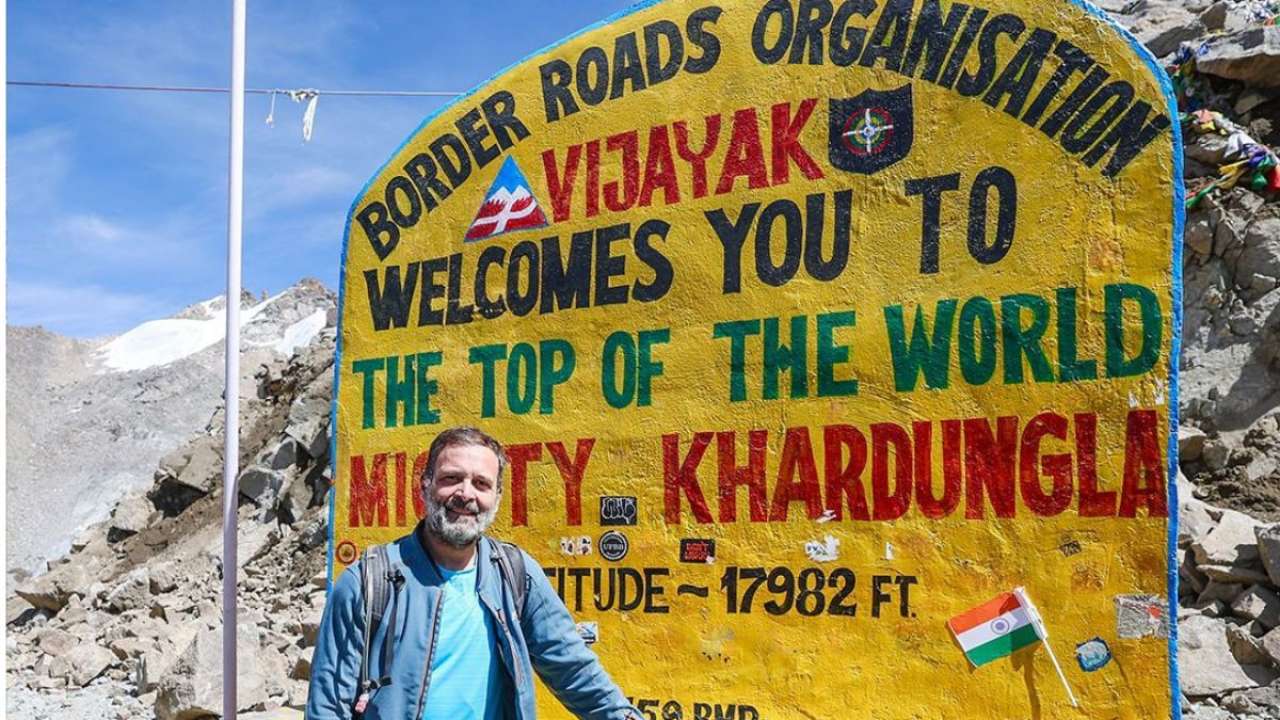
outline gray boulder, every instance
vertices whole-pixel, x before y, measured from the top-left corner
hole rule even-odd
[[[1194,595],[1204,590],[1209,581],[1207,576],[1202,573],[1196,568],[1192,554],[1180,548],[1179,553],[1180,558],[1179,573],[1182,583],[1183,592]]]
[[[78,644],[79,639],[63,630],[58,628],[45,628],[37,632],[35,638],[40,651],[44,654],[52,657],[56,657],[66,654]]]
[[[157,720],[187,720],[220,715],[222,707],[222,629],[208,629],[197,634],[164,677],[160,679],[155,709]],[[259,643],[256,628],[238,624],[237,710],[247,710],[267,700],[261,667],[258,658]]]
[[[1243,590],[1241,586],[1237,584],[1214,581],[1209,581],[1196,599],[1196,603],[1203,603],[1215,600],[1219,600],[1229,605],[1238,597]]]
[[[15,595],[8,598],[6,602],[6,626],[11,625],[16,625],[20,626],[31,620],[39,611],[28,601]]]
[[[1251,688],[1268,685],[1279,676],[1274,670],[1262,664],[1241,664],[1233,655],[1226,631],[1227,624],[1220,620],[1193,614],[1178,625],[1178,658],[1182,691],[1193,698],[1216,695],[1232,690]]]
[[[155,508],[143,493],[130,495],[121,501],[113,511],[108,523],[107,542],[116,543],[145,529]]]
[[[240,495],[252,501],[260,507],[268,507],[273,506],[285,481],[284,475],[281,471],[259,465],[253,465],[243,471],[240,475],[238,481],[238,487]]]
[[[264,451],[260,457],[259,462],[275,470],[285,470],[293,467],[298,464],[300,459],[299,449],[299,441],[286,434],[281,440]]]
[[[1200,565],[1197,569],[1206,575],[1209,579],[1221,583],[1240,584],[1258,584],[1268,582],[1268,576],[1260,569],[1252,566],[1214,565]]]
[[[1253,585],[1236,598],[1231,607],[1233,612],[1239,617],[1257,621],[1268,628],[1273,628],[1280,624],[1280,598],[1275,593],[1260,585]]]
[[[1207,436],[1201,429],[1190,426],[1179,426],[1178,434],[1179,458],[1181,462],[1190,462],[1199,459],[1204,447]],[[1211,243],[1211,235],[1206,242]],[[1207,250],[1203,253],[1208,254]]]
[[[1208,705],[1192,705],[1190,706],[1185,706],[1182,715],[1182,720],[1238,720],[1234,714],[1229,711],[1219,707]]]
[[[1258,274],[1273,278],[1280,276],[1280,205],[1273,204],[1265,207],[1255,216],[1244,233],[1244,246],[1236,262],[1236,279],[1249,278]]]
[[[1228,625],[1226,629],[1228,644],[1236,660],[1242,664],[1258,664],[1265,665],[1271,661],[1269,656],[1263,648],[1261,639],[1252,635],[1245,626]]]
[[[1263,651],[1270,659],[1275,664],[1280,665],[1280,629],[1273,629],[1261,638],[1261,646]]]
[[[313,496],[313,491],[304,478],[295,473],[290,473],[284,486],[279,493],[277,511],[282,520],[291,524],[303,515],[312,502]]]
[[[1250,85],[1268,87],[1280,86],[1280,26],[1251,28],[1209,39],[1196,60],[1196,67],[1198,71],[1224,78],[1241,81]]]
[[[84,687],[108,669],[117,659],[114,653],[108,649],[84,642],[63,654],[53,658],[48,670],[51,677],[64,679],[75,687]]]
[[[1246,567],[1258,563],[1260,559],[1255,530],[1259,523],[1243,513],[1232,510],[1225,510],[1216,527],[1201,539],[1192,541],[1191,546],[1199,566],[1227,566]]]
[[[56,613],[66,606],[72,596],[83,596],[95,579],[91,570],[83,562],[70,562],[62,564],[42,575],[19,584],[15,590],[16,594],[37,608]]]
[[[1210,513],[1208,505],[1188,494],[1179,497],[1178,534],[1178,547],[1188,547],[1193,541],[1201,539],[1208,535],[1215,526],[1216,522]]]
[[[1194,40],[1206,31],[1206,27],[1197,15],[1183,8],[1179,4],[1162,2],[1157,9],[1150,9],[1139,17],[1131,25],[1130,29],[1145,46],[1158,58],[1176,51],[1181,43]]]
[[[109,609],[116,612],[121,612],[133,609],[149,608],[151,604],[151,597],[149,573],[146,566],[141,566],[129,572],[108,592],[106,602]]]
[[[1214,134],[1205,134],[1189,138],[1184,148],[1185,155],[1188,160],[1197,161],[1209,167],[1213,167],[1223,164],[1228,148],[1226,136]],[[1216,226],[1215,214],[1208,212],[1192,215],[1193,220],[1202,221],[1211,227]],[[1200,254],[1207,255],[1211,253],[1211,248]]]
[[[168,518],[180,514],[193,503],[211,492],[219,483],[222,475],[221,438],[210,435],[202,435],[195,438],[182,453],[186,460],[179,472],[172,472],[170,466],[163,466],[156,472],[156,483],[148,495],[149,501]]]
[[[308,394],[299,397],[291,406],[285,433],[296,440],[311,459],[322,459],[328,447],[329,414],[330,406],[327,394]],[[328,377],[327,373],[321,377]]]
[[[1262,564],[1273,586],[1280,586],[1280,525],[1261,525],[1256,528],[1256,540]]]
[[[1237,717],[1280,718],[1280,687],[1273,685],[1254,689],[1232,692],[1221,700],[1221,704],[1224,709],[1237,713]]]
[[[179,583],[186,580],[182,575],[181,570],[175,562],[160,562],[149,565],[148,575],[151,595],[161,595],[174,591],[179,587]]]
[[[1206,466],[1214,470],[1218,470],[1226,467],[1231,451],[1230,447],[1220,439],[1215,438],[1206,442],[1202,450],[1202,457]]]

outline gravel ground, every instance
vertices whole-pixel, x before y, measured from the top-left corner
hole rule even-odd
[[[7,717],[34,720],[153,720],[155,716],[151,707],[145,707],[135,698],[128,694],[128,689],[121,685],[113,687],[110,681],[80,689],[37,692],[18,685],[15,677],[9,676],[7,682],[5,708]]]

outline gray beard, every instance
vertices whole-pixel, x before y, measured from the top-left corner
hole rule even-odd
[[[429,491],[425,499],[427,513],[425,527],[432,534],[449,545],[458,548],[463,548],[475,543],[496,519],[499,503],[495,503],[489,511],[481,513],[474,517],[461,516],[455,521],[450,521],[447,514],[448,506],[437,503]],[[477,509],[474,503],[469,506],[464,503],[455,503],[455,510],[473,511]]]

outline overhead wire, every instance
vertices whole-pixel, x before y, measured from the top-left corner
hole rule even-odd
[[[230,88],[195,86],[176,86],[65,82],[9,80],[5,83],[10,86],[50,88],[131,91],[193,93],[230,93]],[[455,97],[463,93],[452,91],[367,90],[314,89],[318,94],[334,96],[430,97]],[[259,94],[286,93],[288,90],[277,88],[245,88],[246,93]]]
[[[452,98],[460,96],[460,92],[446,91],[319,89],[244,88],[245,94],[266,95],[271,96],[271,105],[266,120],[268,126],[274,127],[275,101],[277,95],[285,95],[294,101],[306,104],[302,124],[303,142],[310,142],[319,96],[394,97],[433,97]],[[99,90],[208,94],[225,94],[230,92],[230,88],[202,86],[181,86],[102,83],[85,83],[52,81],[7,80],[6,85],[16,87]]]

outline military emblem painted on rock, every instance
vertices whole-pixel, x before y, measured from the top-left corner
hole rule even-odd
[[[910,151],[914,137],[912,85],[908,84],[895,90],[883,91],[868,90],[852,98],[844,99],[832,98],[829,102],[829,160],[834,167],[853,173],[872,174],[890,166],[905,158]]]

